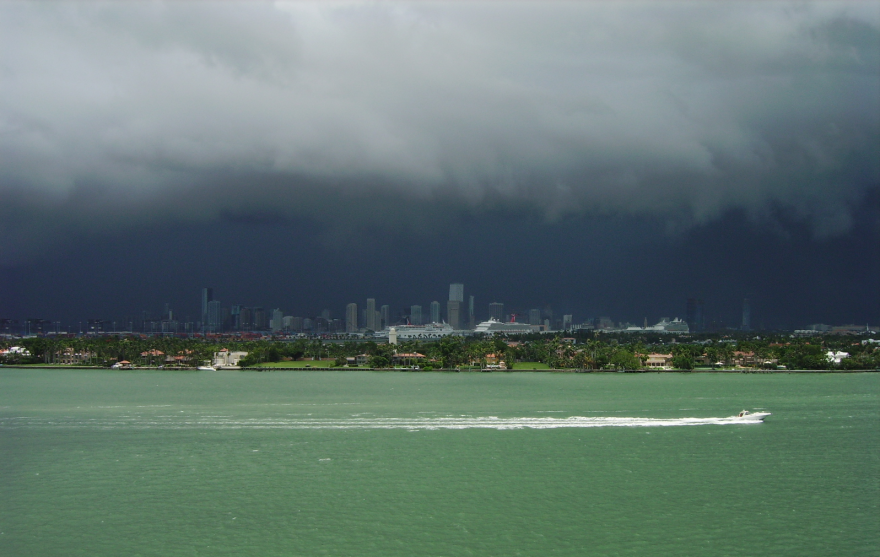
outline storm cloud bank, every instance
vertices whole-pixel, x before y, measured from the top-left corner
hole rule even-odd
[[[317,218],[329,223],[396,226],[401,211],[428,219],[430,203],[454,212],[508,211],[550,219],[620,213],[666,219],[674,228],[708,222],[733,209],[763,220],[781,211],[809,224],[815,236],[841,235],[852,229],[855,210],[880,185],[880,11],[875,3],[521,3],[235,4],[236,3],[4,3],[0,8],[0,235],[0,261],[8,264],[37,252],[66,230],[102,231],[119,224]]]

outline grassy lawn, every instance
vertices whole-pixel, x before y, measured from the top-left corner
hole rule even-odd
[[[550,369],[550,366],[547,364],[539,362],[516,362],[513,367],[514,370],[528,370],[532,369],[537,370],[543,370]]]
[[[304,368],[308,367],[312,368],[319,367],[335,367],[333,361],[282,361],[280,362],[263,362],[255,365],[256,367],[279,368]]]

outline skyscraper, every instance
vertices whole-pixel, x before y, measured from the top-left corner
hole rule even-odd
[[[541,313],[540,309],[531,309],[529,312],[529,325],[541,325]]]
[[[301,317],[291,316],[290,322],[289,329],[293,331],[300,332],[303,330],[304,319]]]
[[[388,327],[391,324],[390,319],[390,306],[386,304],[381,306],[380,310],[381,322],[378,324],[380,328]]]
[[[242,309],[240,305],[233,305],[230,309],[230,325],[232,330],[237,331],[242,331],[241,316],[241,309]]]
[[[213,301],[213,288],[206,287],[202,289],[201,298],[201,322],[202,330],[204,331],[208,321],[208,303]]]
[[[504,313],[504,308],[503,303],[494,302],[489,304],[490,319],[491,318],[499,321],[503,321]]]
[[[468,329],[474,329],[476,325],[475,318],[475,311],[474,307],[475,303],[475,299],[473,295],[469,296],[468,311]]]
[[[231,322],[231,316],[229,307],[221,307],[220,310],[218,329],[216,330],[225,332],[229,329]]]
[[[686,319],[690,332],[696,332],[703,331],[705,328],[703,314],[703,302],[701,299],[689,298],[688,297],[686,307]]]
[[[219,332],[221,329],[221,311],[220,301],[216,300],[212,300],[207,303],[206,322],[205,332]]]
[[[283,320],[284,316],[282,311],[278,307],[272,311],[272,317],[270,321],[270,328],[273,332],[277,332],[283,329]]]
[[[245,331],[249,331],[253,330],[254,326],[253,315],[253,308],[249,307],[240,307],[240,315],[239,320],[240,326],[240,330]]]
[[[742,317],[742,325],[741,329],[745,331],[750,330],[751,313],[750,306],[750,301],[748,298],[744,298],[743,302]]]
[[[379,328],[376,323],[376,306],[374,298],[368,298],[366,304],[365,326],[368,330],[377,331]]]
[[[267,313],[262,306],[255,306],[253,309],[253,322],[254,330],[259,331],[263,331],[267,330],[268,326],[268,320]]]
[[[350,333],[358,331],[358,308],[356,303],[349,303],[346,307],[346,313],[345,330]]]
[[[422,318],[422,307],[419,305],[412,305],[410,313],[410,320],[411,324],[416,325],[423,325]]]
[[[456,301],[462,303],[464,302],[464,285],[461,283],[451,283],[449,291],[449,301]]]
[[[440,305],[438,301],[432,301],[430,305],[430,309],[431,319],[432,323],[440,323]]]
[[[461,302],[456,300],[449,300],[447,303],[447,320],[450,326],[454,329],[461,329]]]

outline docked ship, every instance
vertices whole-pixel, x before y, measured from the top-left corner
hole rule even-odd
[[[518,334],[534,332],[534,328],[530,325],[525,323],[518,323],[513,321],[509,322],[502,322],[491,318],[487,321],[482,322],[475,327],[474,334],[488,334],[490,335],[499,333],[510,334]]]
[[[638,333],[642,332],[665,333],[689,333],[689,328],[688,323],[678,318],[676,318],[670,321],[668,318],[661,318],[660,322],[653,326],[647,326],[643,327],[631,326],[623,330],[623,332],[631,332]]]
[[[425,340],[438,339],[451,334],[455,331],[452,326],[446,323],[432,323],[424,325],[397,325],[393,327],[386,328],[381,335],[383,337],[389,336],[393,328],[396,332],[396,338],[402,340]]]

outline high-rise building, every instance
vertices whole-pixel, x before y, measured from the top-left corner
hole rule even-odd
[[[422,318],[422,307],[419,305],[412,305],[410,312],[410,323],[414,325],[423,325]]]
[[[476,325],[475,316],[475,296],[471,295],[468,302],[468,329],[475,329]]]
[[[230,309],[230,328],[235,331],[238,331],[242,330],[241,325],[241,309],[242,309],[240,305],[233,305]]]
[[[218,332],[222,329],[221,306],[220,301],[216,300],[212,300],[207,303],[206,325],[204,330],[207,332]]]
[[[346,332],[351,333],[358,331],[358,308],[356,303],[349,303],[346,307],[346,323],[345,321]]]
[[[19,322],[16,320],[4,318],[0,320],[0,333],[7,334],[12,334],[19,332]],[[128,328],[131,329],[132,325]]]
[[[315,332],[329,332],[329,324],[328,320],[321,316],[317,316],[314,321],[314,326]]]
[[[377,325],[375,315],[376,317],[376,306],[374,298],[368,298],[366,303],[365,324],[365,328],[376,332],[379,328]]]
[[[541,325],[541,313],[540,309],[531,309],[529,312],[529,325]]]
[[[284,316],[282,311],[278,307],[272,311],[272,317],[270,321],[270,328],[273,333],[278,332],[282,330],[284,326],[283,322]]]
[[[440,323],[440,305],[438,301],[432,301],[430,305],[430,309],[431,321],[433,323]]]
[[[464,285],[461,283],[451,283],[449,291],[449,301],[456,301],[462,303],[464,302]]]
[[[213,301],[213,288],[206,287],[202,289],[201,298],[201,322],[203,331],[206,326],[208,321],[208,303]]]
[[[750,330],[751,312],[750,305],[750,301],[748,298],[744,298],[743,302],[742,317],[742,330],[746,331]]]
[[[301,332],[303,330],[304,320],[302,317],[292,316],[290,320],[289,330],[297,332]]]
[[[686,307],[686,317],[685,319],[691,332],[699,332],[704,330],[705,326],[703,314],[703,302],[701,299],[689,298],[688,297]]]
[[[170,333],[175,334],[179,332],[179,321],[173,320],[162,320],[161,325],[161,329],[162,333]]]
[[[231,317],[230,308],[226,307],[220,307],[220,313],[219,326],[218,331],[222,331],[224,332],[229,330],[231,322],[232,322]]]
[[[573,318],[572,314],[564,314],[563,317],[562,326],[563,330],[571,330],[573,325]]]
[[[250,307],[240,307],[240,315],[239,319],[241,331],[249,331],[253,330],[254,326],[253,317],[253,309]]]
[[[449,300],[447,303],[447,323],[454,329],[461,329],[461,302],[456,300]]]
[[[489,308],[490,318],[500,321],[503,321],[504,315],[504,307],[503,303],[495,302],[489,304]]]
[[[268,329],[268,317],[266,312],[263,307],[257,306],[253,308],[253,327],[255,331],[264,331]]]
[[[379,328],[382,329],[386,327],[390,326],[391,322],[390,321],[390,306],[386,304],[387,305],[382,305],[379,312],[381,317],[380,318],[381,320],[379,324]]]

